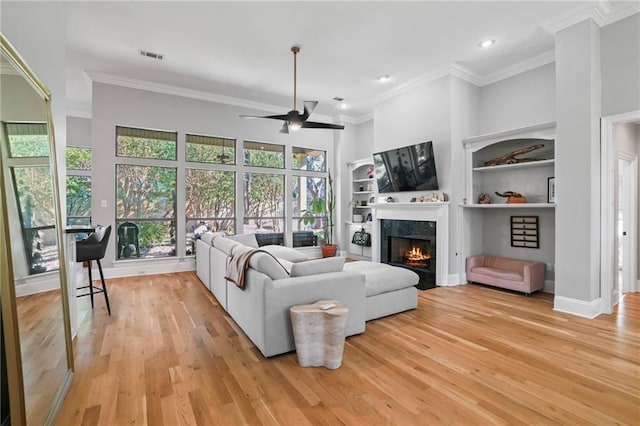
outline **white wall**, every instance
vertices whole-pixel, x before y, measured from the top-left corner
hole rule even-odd
[[[68,116],[67,119],[67,146],[80,147],[84,147],[91,148],[91,119]]]
[[[633,111],[640,110],[640,13],[631,16],[602,28],[601,33],[602,111],[602,115],[606,116]]]
[[[429,82],[403,93],[398,96],[376,106],[374,113],[374,153],[418,143],[424,141],[433,141],[434,153],[440,190],[449,193],[452,187],[447,174],[451,164],[450,107],[450,77],[444,77],[435,81]],[[418,193],[407,192],[389,194],[400,201],[408,201]]]
[[[599,254],[600,240],[599,189],[600,169],[599,159],[600,137],[599,133],[600,103],[600,46],[599,29],[593,21],[585,20],[556,34],[556,101],[557,123],[556,164],[556,192],[557,196],[556,219],[556,273],[555,294],[560,297],[589,303],[600,297],[599,269],[600,258]]]
[[[52,94],[52,112],[56,145],[56,157],[61,193],[64,193],[64,185],[66,173],[64,149],[66,142],[66,42],[65,12],[66,7],[64,2],[31,2],[1,1],[0,6],[0,28],[2,32]],[[66,222],[66,197],[60,197],[63,224]]]
[[[334,131],[307,129],[287,135],[278,133],[282,123],[274,120],[241,120],[239,114],[265,115],[263,111],[257,111],[199,100],[98,83],[94,83],[93,88],[91,135],[93,154],[92,223],[115,225],[115,162],[115,126],[120,125],[174,131],[178,131],[178,155],[177,166],[185,164],[184,140],[186,132],[232,138],[241,141],[245,139],[323,149],[328,150],[328,166],[333,170],[335,166],[332,150],[334,142]],[[159,261],[125,261],[115,262],[116,244],[112,237],[103,265],[126,268],[138,274],[156,272]],[[184,234],[184,210],[180,211],[180,202],[179,206],[176,235],[182,239]],[[184,193],[184,183],[178,178],[178,194]],[[184,254],[179,248],[185,246],[178,241],[178,262]],[[241,203],[236,202],[237,215],[241,214]],[[101,207],[102,200],[106,201],[108,207]],[[237,179],[237,187],[242,184],[242,179]],[[234,166],[230,169],[238,170],[240,166]],[[145,160],[141,159],[139,164],[144,164]],[[287,187],[291,181],[287,178]]]
[[[480,100],[477,111],[478,117],[476,135],[480,135],[500,131],[514,129],[537,124],[554,121],[556,117],[555,112],[555,64],[551,63],[480,88]]]

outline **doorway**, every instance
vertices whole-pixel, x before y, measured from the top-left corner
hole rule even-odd
[[[600,204],[601,220],[600,259],[601,313],[612,314],[615,306],[620,300],[621,292],[640,291],[638,287],[638,230],[640,226],[638,222],[638,153],[640,153],[640,110],[602,118],[601,135],[601,199]],[[620,136],[616,129],[631,129],[631,137],[625,137],[626,148],[620,146]]]
[[[637,223],[638,199],[637,194],[638,172],[637,168],[638,156],[627,152],[618,152],[618,180],[617,184],[618,192],[616,231],[617,265],[616,282],[618,303],[624,294],[635,290],[635,284],[637,273],[636,253],[637,249]]]

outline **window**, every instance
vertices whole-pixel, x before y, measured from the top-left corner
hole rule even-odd
[[[91,149],[87,148],[71,147],[66,147],[66,154],[67,173],[66,184],[67,216],[67,225],[76,225],[91,226]]]
[[[9,122],[4,124],[9,154],[8,164],[16,197],[22,232],[22,241],[29,275],[60,269],[57,246],[57,237],[55,229],[55,211],[53,203],[53,180],[49,160],[50,151],[46,123],[27,123]]]
[[[6,133],[8,137],[9,157],[13,158],[26,157],[50,157],[50,152],[47,123],[38,123],[6,122],[5,127]]]
[[[251,173],[244,173],[244,192],[243,196],[244,212],[244,222],[243,233],[280,233],[284,232],[284,188],[285,176],[281,174]]]
[[[235,164],[235,148],[236,140],[216,137],[186,134],[186,160],[190,162],[210,163],[221,164]]]
[[[132,128],[116,126],[116,155],[119,157],[126,157],[143,158],[167,160],[176,160],[177,133],[164,131]]]
[[[235,172],[230,171],[210,170],[187,168],[185,172],[186,202],[186,255],[195,254],[195,238],[207,231],[224,231],[230,234],[235,234]]]
[[[124,164],[117,164],[116,168],[117,202],[116,224],[117,232],[117,258],[142,257],[156,257],[175,256],[175,227],[176,168],[155,166],[144,166]]]
[[[325,172],[326,170],[326,166],[325,162],[326,156],[326,151],[320,150],[296,147],[292,147],[292,170],[299,170]]]
[[[244,164],[249,166],[273,168],[284,169],[284,146],[280,145],[258,142],[244,141]]]
[[[293,247],[308,246],[313,246],[317,245],[319,237],[322,238],[324,220],[326,193],[326,178],[319,177],[294,176],[292,180],[293,224]]]

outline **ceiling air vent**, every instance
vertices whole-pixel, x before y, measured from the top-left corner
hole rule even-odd
[[[140,49],[139,52],[140,55],[143,56],[159,60],[163,60],[164,56],[163,54],[156,53]]]

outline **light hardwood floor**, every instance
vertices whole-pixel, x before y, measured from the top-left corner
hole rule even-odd
[[[346,339],[343,366],[337,370],[298,367],[294,352],[265,360],[192,272],[108,280],[112,312],[111,318],[98,297],[94,313],[86,316],[75,343],[76,376],[58,417],[57,425],[163,425],[195,424],[204,425],[267,424],[295,425],[314,424],[417,424],[569,424],[573,425],[640,424],[640,294],[626,295],[616,314],[588,320],[552,311],[552,295],[536,294],[531,297],[475,285],[440,288],[419,292],[419,309],[368,322],[366,333]],[[80,299],[81,309],[88,310],[88,300]]]

